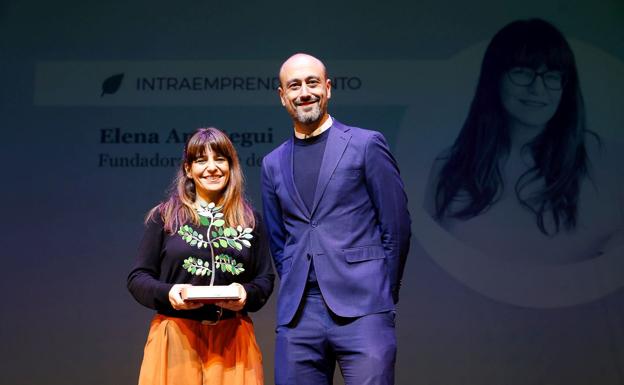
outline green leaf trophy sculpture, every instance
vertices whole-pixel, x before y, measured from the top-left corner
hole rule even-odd
[[[200,220],[201,225],[207,227],[205,236],[187,225],[183,225],[178,232],[185,242],[200,249],[203,248],[210,248],[211,260],[210,262],[191,256],[185,259],[183,263],[183,268],[193,275],[202,276],[211,276],[210,282],[210,286],[214,286],[214,281],[216,269],[236,275],[240,274],[245,270],[242,263],[238,263],[235,259],[225,253],[215,254],[215,249],[231,247],[237,250],[242,250],[243,246],[250,249],[251,245],[250,241],[253,237],[251,228],[233,227],[225,227],[224,214],[220,212],[222,208],[217,206],[213,203],[205,204],[203,202],[197,210]]]

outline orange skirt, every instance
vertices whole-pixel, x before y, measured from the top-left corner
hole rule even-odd
[[[216,325],[207,325],[199,321],[164,316],[157,313],[151,323],[139,377],[139,385],[263,385],[262,355],[256,341],[252,321],[247,315],[219,321]]]

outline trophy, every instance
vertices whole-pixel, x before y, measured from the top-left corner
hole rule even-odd
[[[187,225],[183,225],[177,232],[188,245],[199,248],[209,248],[211,257],[210,261],[191,256],[185,259],[182,267],[191,274],[203,277],[210,276],[210,285],[184,287],[180,293],[184,300],[211,303],[224,300],[237,300],[241,298],[238,287],[232,286],[214,285],[215,273],[219,270],[236,276],[245,271],[243,264],[224,252],[219,253],[220,249],[224,251],[229,247],[240,251],[243,247],[251,248],[252,228],[234,227],[226,227],[221,207],[216,207],[214,203],[201,203],[197,209],[200,219],[200,224],[207,229],[205,234],[199,232]]]

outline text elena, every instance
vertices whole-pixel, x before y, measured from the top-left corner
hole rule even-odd
[[[100,129],[100,143],[105,144],[150,144],[171,143],[175,144],[184,143],[194,132],[181,132],[174,128],[164,135],[158,132],[134,131],[127,131],[117,127],[105,128]],[[263,130],[244,132],[225,132],[233,143],[242,147],[249,147],[256,144],[269,144],[273,143],[273,131],[271,126]]]

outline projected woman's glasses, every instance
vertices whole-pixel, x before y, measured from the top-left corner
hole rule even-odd
[[[562,71],[550,70],[540,72],[528,67],[513,67],[508,72],[508,77],[512,83],[518,86],[529,86],[533,84],[537,77],[541,77],[542,80],[545,87],[550,90],[561,90],[564,85],[564,77]]]

